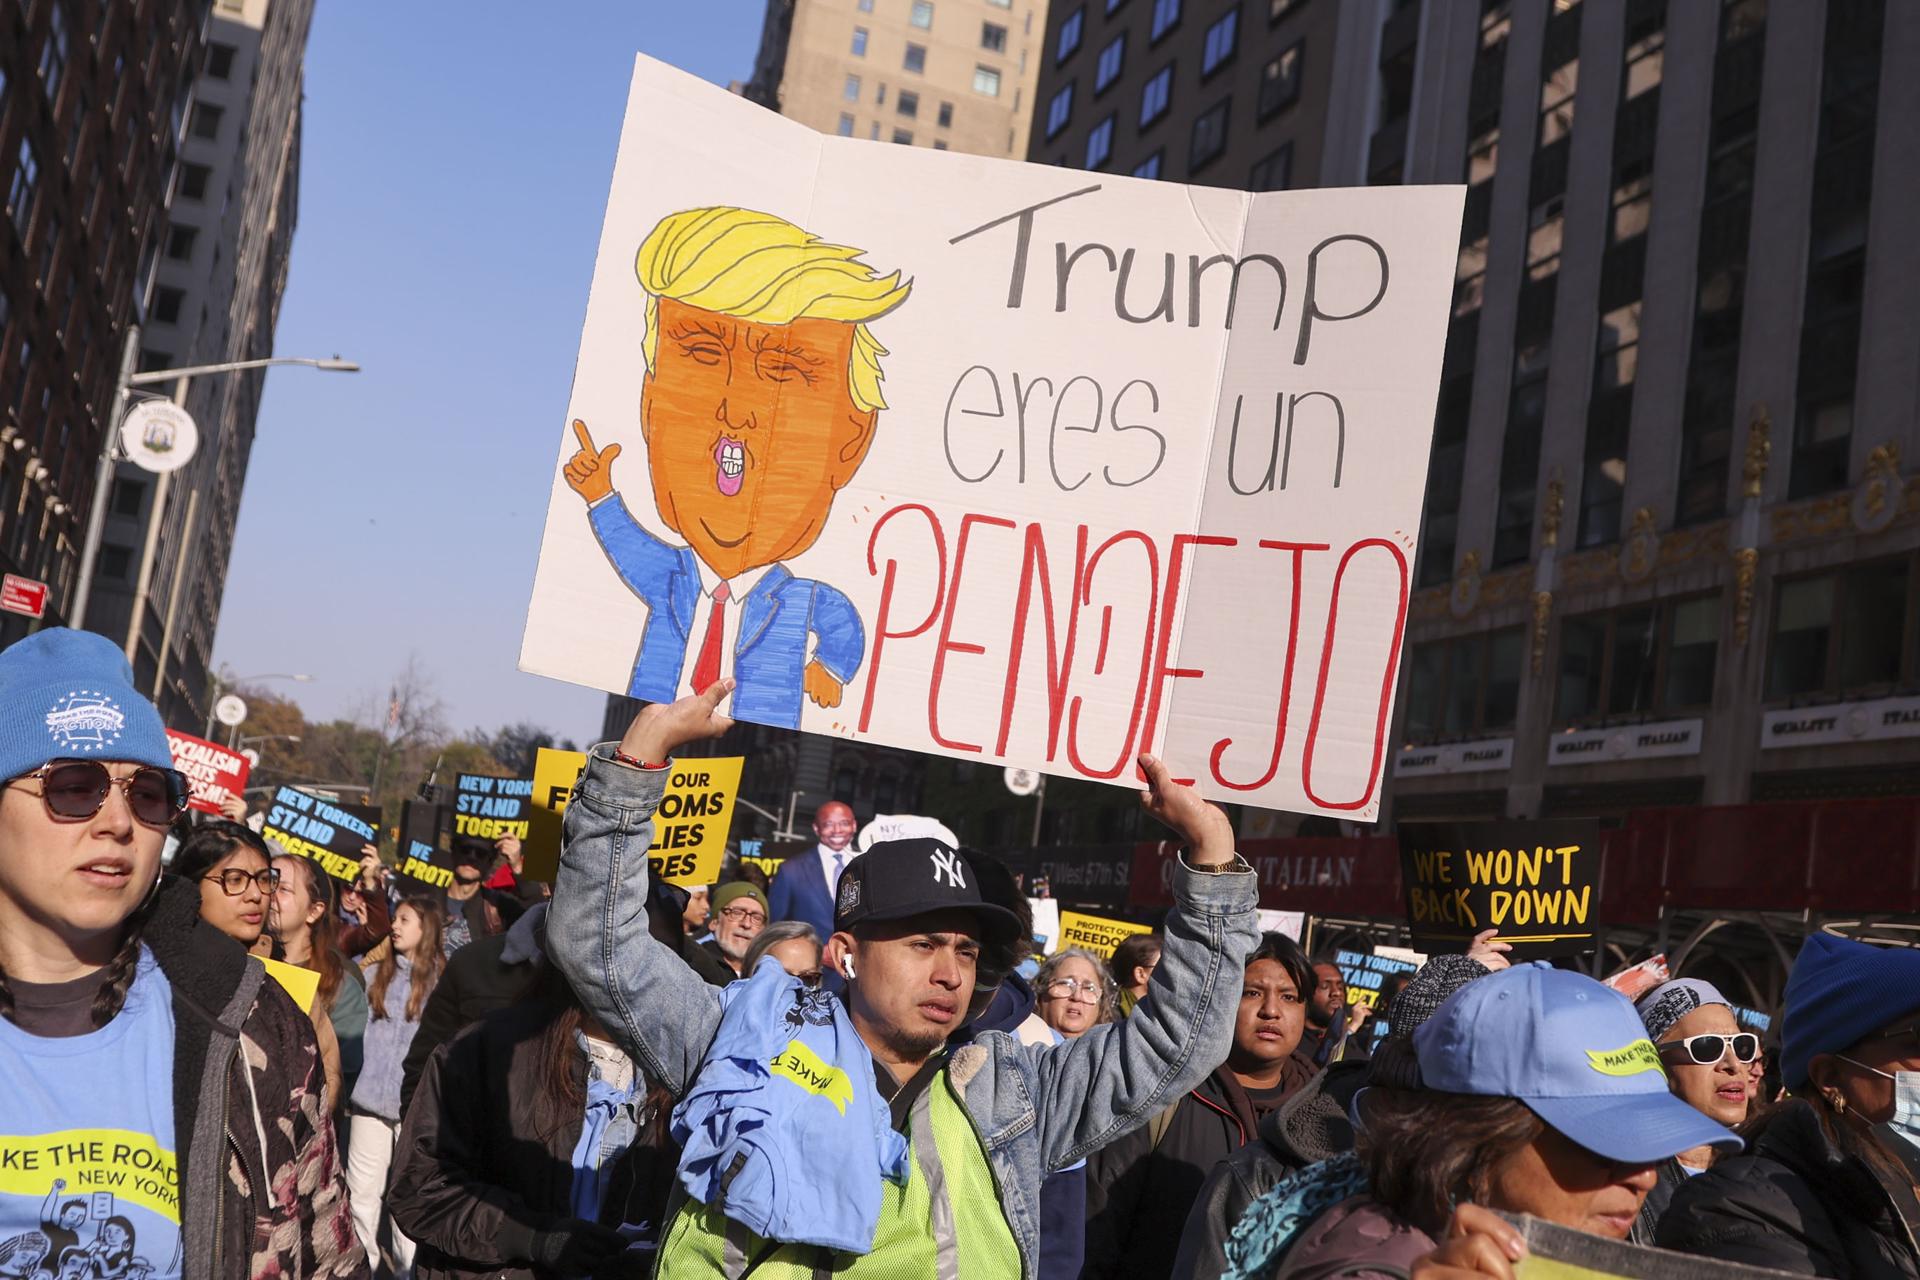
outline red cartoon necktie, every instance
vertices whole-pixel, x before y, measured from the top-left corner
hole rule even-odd
[[[729,586],[722,581],[713,593],[713,606],[697,660],[692,673],[692,690],[697,693],[706,689],[719,678],[723,637],[725,608],[730,596]]]

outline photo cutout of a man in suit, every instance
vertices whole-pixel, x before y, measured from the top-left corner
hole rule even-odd
[[[676,213],[662,220],[640,245],[635,270],[647,298],[641,426],[657,515],[686,545],[675,546],[642,528],[613,484],[619,443],[597,447],[584,421],[571,424],[579,447],[564,467],[565,481],[587,503],[590,525],[617,574],[651,609],[627,693],[642,700],[667,703],[731,674],[737,683],[729,713],[739,719],[797,729],[804,695],[823,707],[838,706],[864,655],[864,624],[848,597],[827,583],[794,577],[782,563],[808,550],[824,526],[836,492],[850,482],[870,448],[884,403],[880,359],[887,353],[867,327],[907,300],[912,283],[858,261],[860,249],[830,244],[777,215],[718,205]]]

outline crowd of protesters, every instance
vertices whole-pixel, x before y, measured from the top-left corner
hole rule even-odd
[[[1920,952],[1812,934],[1791,969],[1777,1036],[1763,1041],[1715,986],[1693,977],[1665,981],[1634,1001],[1572,969],[1513,962],[1496,934],[1384,982],[1376,1005],[1350,996],[1340,965],[1253,925],[1257,890],[1225,816],[1143,756],[1144,806],[1183,842],[1165,922],[1103,956],[1070,947],[1040,958],[1028,898],[1003,863],[930,837],[855,844],[855,814],[837,802],[815,814],[816,843],[767,879],[749,870],[696,892],[655,881],[643,856],[675,751],[726,729],[724,680],[702,696],[644,708],[625,737],[591,752],[569,809],[553,886],[527,880],[517,840],[463,844],[445,893],[404,892],[370,845],[350,883],[228,817],[190,815],[159,719],[114,646],[92,635],[48,629],[0,653],[0,1278],[171,1280],[175,1277],[958,1277],[1511,1277],[1526,1252],[1521,1214],[1608,1240],[1813,1276],[1920,1278]]]

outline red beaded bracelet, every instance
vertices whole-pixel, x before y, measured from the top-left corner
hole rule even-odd
[[[636,768],[649,771],[658,771],[667,769],[669,765],[666,761],[655,763],[643,761],[615,748],[611,758],[620,763]]]

